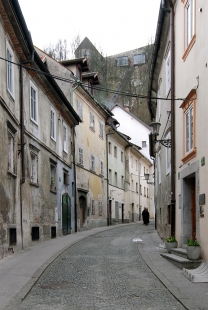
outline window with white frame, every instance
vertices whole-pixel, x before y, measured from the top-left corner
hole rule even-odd
[[[30,81],[30,116],[31,120],[37,124],[38,124],[38,91],[34,84]]]
[[[192,38],[194,34],[194,0],[188,0],[185,7],[186,13],[186,47],[188,47],[189,43],[190,43]]]
[[[142,141],[142,148],[145,148],[146,146],[146,141]]]
[[[6,60],[7,60],[6,64],[7,82],[7,89],[14,99],[14,63],[13,65],[14,60],[14,56],[13,51],[7,40],[6,42]]]
[[[117,148],[118,147],[114,146],[114,157],[117,158]]]
[[[190,152],[193,148],[193,105],[191,105],[185,112],[185,126],[186,130],[185,135],[186,149],[186,153]]]
[[[166,94],[168,94],[170,90],[171,86],[171,57],[170,48],[169,50],[166,61]]]
[[[109,183],[112,184],[112,171],[113,170],[109,169]]]
[[[79,116],[82,121],[83,119],[83,108],[82,104],[78,99],[77,101],[77,113]]]
[[[98,204],[99,210],[99,215],[102,216],[103,209],[102,205],[102,201],[99,200]]]
[[[83,149],[79,147],[79,164],[82,165],[83,165]]]
[[[50,117],[51,115],[50,124],[50,135],[53,140],[56,141],[56,114],[55,110],[51,107],[51,113]]]
[[[124,189],[124,176],[121,176],[121,188]]]
[[[94,116],[92,112],[90,112],[90,128],[94,130],[95,130],[95,125]]]
[[[166,148],[166,174],[170,173],[171,169],[171,148]],[[169,132],[166,136],[165,139],[167,139],[165,140],[170,139],[170,137],[171,133]]]
[[[115,172],[114,177],[114,185],[117,186],[117,172]]]
[[[124,153],[125,152],[121,151],[121,161],[123,164],[124,160]]]
[[[104,165],[102,159],[100,162],[100,173],[103,177],[104,173]]]
[[[50,190],[52,191],[56,191],[56,164],[55,164],[51,162],[50,165],[50,173],[51,177],[50,184]]]
[[[33,152],[32,150],[30,153],[31,160],[31,164],[30,179],[32,183],[36,183],[37,185],[38,181],[38,157],[37,153]]]
[[[93,198],[91,201],[91,214],[94,215],[95,213],[95,201]]]
[[[65,185],[69,185],[69,172],[65,169],[63,169],[63,184]]]
[[[8,131],[8,170],[13,173],[14,173],[14,135],[9,129]]]
[[[99,122],[99,137],[103,139],[104,133],[104,127],[103,123]]]
[[[158,183],[161,184],[161,156],[159,152],[158,154],[158,163],[157,168],[158,166]]]
[[[64,152],[68,153],[68,129],[66,124],[64,122],[63,125],[63,148]]]
[[[95,157],[92,153],[91,158],[91,170],[94,171],[95,171]]]

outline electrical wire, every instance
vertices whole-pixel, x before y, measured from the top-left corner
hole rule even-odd
[[[68,83],[73,84],[75,83],[79,85],[87,88],[89,87],[93,89],[94,90],[96,90],[108,93],[112,93],[116,95],[134,98],[148,99],[155,100],[161,100],[168,101],[172,100],[179,101],[186,101],[195,100],[192,98],[193,99],[179,98],[170,98],[156,97],[152,97],[150,98],[149,96],[132,93],[127,92],[123,91],[119,91],[111,89],[106,88],[101,86],[97,86],[97,88],[94,84],[93,87],[78,80],[70,79],[54,75],[48,72],[46,72],[33,68],[29,67],[25,65],[16,63],[8,60],[0,56],[0,60],[2,60],[13,64],[20,67],[24,68],[24,69],[32,71],[42,75],[50,77],[56,80],[59,80]]]

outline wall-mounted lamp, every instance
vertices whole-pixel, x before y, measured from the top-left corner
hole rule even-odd
[[[147,184],[155,185],[154,184],[156,183],[152,182],[148,182],[149,178],[149,174],[144,174],[144,177],[146,181],[147,179]]]
[[[171,146],[171,139],[161,140],[157,140],[157,136],[159,135],[159,129],[161,125],[159,122],[153,122],[150,124],[152,131],[152,135],[154,138],[154,143],[157,143],[158,142],[164,146],[168,148],[172,147]]]

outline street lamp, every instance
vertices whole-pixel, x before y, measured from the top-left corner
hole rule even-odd
[[[171,139],[161,140],[157,140],[157,136],[159,135],[159,131],[161,124],[158,122],[153,122],[150,124],[152,132],[152,136],[154,137],[154,143],[157,143],[158,142],[164,146],[168,148],[171,148]]]
[[[147,179],[147,184],[155,185],[154,184],[156,183],[152,182],[148,182],[149,178],[149,174],[144,174],[144,177],[146,181]]]

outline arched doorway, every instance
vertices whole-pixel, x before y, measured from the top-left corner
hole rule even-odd
[[[70,234],[71,232],[71,209],[70,198],[68,194],[67,193],[62,195],[62,230],[64,235],[66,234]]]
[[[79,199],[79,214],[80,224],[80,228],[83,228],[83,226],[86,220],[87,214],[86,202],[86,198],[84,196],[80,196]]]

